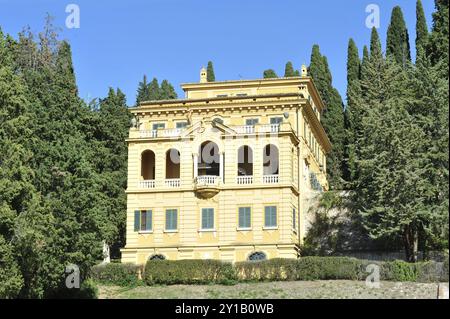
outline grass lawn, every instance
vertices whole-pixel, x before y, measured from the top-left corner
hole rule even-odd
[[[208,285],[195,286],[191,285],[184,286],[180,285],[170,286],[141,286],[133,288],[99,285],[99,298],[140,299],[242,299],[350,299],[436,299],[437,295],[438,285],[433,283],[389,282],[380,282],[380,288],[368,288],[363,281],[298,281],[295,282],[242,283],[232,286]]]

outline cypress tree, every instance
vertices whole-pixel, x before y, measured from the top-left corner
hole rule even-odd
[[[354,147],[354,132],[356,124],[355,121],[358,117],[357,112],[358,111],[357,106],[359,100],[361,96],[360,83],[360,76],[361,62],[359,56],[358,49],[353,39],[350,39],[348,44],[347,63],[347,105],[345,111],[345,126],[346,132],[344,156],[345,164],[343,170],[343,174],[344,180],[349,181],[351,180],[351,176]]]
[[[322,98],[326,107],[322,117],[322,124],[333,145],[333,150],[327,157],[327,171],[331,189],[340,189],[342,186],[342,173],[344,162],[344,148],[345,138],[344,115],[344,109],[342,99],[339,93],[332,85],[332,77],[326,57],[321,55],[319,45],[314,45],[312,50],[311,61],[309,71]]]
[[[215,82],[215,76],[214,72],[213,63],[212,61],[209,61],[207,67],[207,81],[210,82]]]
[[[405,67],[408,62],[411,61],[411,57],[409,39],[408,31],[406,25],[401,8],[397,6],[393,8],[391,17],[391,21],[388,29],[387,36],[387,40],[386,55],[388,56],[392,55],[395,61],[401,65],[401,66]]]
[[[423,7],[421,0],[417,0],[416,7],[416,53],[416,57],[420,55],[425,53],[426,46],[428,41],[428,28]]]
[[[295,73],[292,62],[291,63],[290,61],[286,63],[284,77],[291,77],[296,76]]]
[[[263,74],[263,78],[267,79],[268,78],[278,78],[277,74],[276,73],[273,69],[267,69],[269,70],[265,70]]]
[[[374,26],[372,29],[370,43],[370,57],[371,61],[375,59],[375,60],[379,60],[378,61],[383,59],[383,55],[382,51],[381,42],[376,28]]]
[[[449,46],[449,0],[435,0],[435,4],[436,10],[433,14],[433,26],[428,45],[427,46],[427,53],[433,66],[441,63],[442,76],[448,76]]]

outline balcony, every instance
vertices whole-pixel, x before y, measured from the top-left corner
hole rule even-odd
[[[239,185],[249,185],[253,184],[253,176],[238,176],[236,180],[236,183]]]
[[[138,183],[138,188],[147,189],[151,189],[155,188],[156,184],[155,185],[155,180],[143,180]]]
[[[280,124],[272,124],[262,125],[258,124],[256,125],[236,126],[232,128],[239,134],[245,134],[264,133],[276,133],[280,132]]]
[[[140,129],[139,134],[141,138],[169,138],[182,136],[181,135],[184,129],[180,129],[176,128],[174,129],[169,129],[149,130],[141,130]]]
[[[168,188],[179,188],[181,184],[181,179],[177,178],[179,179],[166,179],[165,182],[165,186]]]
[[[264,175],[263,178],[263,184],[278,184],[279,182],[279,175]]]
[[[220,177],[218,176],[210,176],[206,175],[204,176],[199,176],[195,178],[194,182],[195,186],[195,190],[198,196],[204,199],[208,199],[213,197],[220,192]]]

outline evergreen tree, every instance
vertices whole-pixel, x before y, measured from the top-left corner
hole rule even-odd
[[[356,122],[358,118],[358,102],[361,97],[360,71],[361,67],[361,62],[359,56],[358,49],[353,39],[350,39],[348,44],[347,75],[347,105],[345,111],[345,126],[346,132],[344,156],[345,164],[343,170],[343,176],[344,180],[349,181],[351,180],[351,174],[353,162],[354,144],[354,134],[353,134],[357,124]]]
[[[320,50],[318,45],[314,45],[312,50],[311,61],[309,72],[314,81],[326,107],[322,117],[322,124],[333,146],[333,150],[327,157],[327,171],[331,189],[340,189],[342,186],[342,173],[344,162],[344,148],[345,138],[344,115],[344,109],[342,99],[339,93],[332,85],[332,78],[326,57],[321,55]]]
[[[426,46],[428,41],[429,34],[424,11],[421,0],[417,0],[416,7],[416,53],[417,51],[416,56],[418,56],[425,53]]]
[[[448,37],[449,33],[449,4],[448,0],[435,0],[436,11],[433,14],[433,26],[428,45],[427,46],[427,53],[432,66],[442,63],[441,67],[442,77],[446,76],[448,79],[449,51],[449,41]]]
[[[293,66],[292,61],[291,63],[290,61],[286,63],[284,77],[292,77],[296,76]]]
[[[176,93],[174,88],[167,80],[163,80],[161,83],[160,92],[160,99],[163,100],[177,99],[177,93]]]
[[[210,82],[215,82],[215,76],[214,72],[213,63],[212,61],[209,61],[207,67],[207,81]]]
[[[138,85],[136,101],[136,106],[138,106],[141,102],[150,100],[150,97],[149,86],[147,82],[147,78],[145,74],[143,78],[143,79]]]
[[[149,83],[149,94],[148,101],[152,101],[159,100],[160,96],[161,96],[159,83],[157,79],[156,78],[152,78],[154,79]]]
[[[386,55],[388,56],[392,55],[397,63],[405,67],[408,62],[411,61],[411,57],[409,39],[408,30],[407,30],[402,11],[400,7],[398,6],[393,8],[390,25],[389,26],[387,36],[387,40]]]
[[[265,79],[272,78],[278,78],[278,77],[276,73],[273,69],[267,69],[269,70],[265,70],[263,74],[263,78]]]

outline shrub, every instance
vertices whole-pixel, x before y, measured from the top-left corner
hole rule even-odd
[[[159,260],[157,261],[149,260],[145,266],[144,279],[147,285],[164,284],[168,285],[181,284],[207,284],[211,283],[224,284],[233,284],[236,278],[234,269],[231,263],[228,263],[216,260]]]
[[[303,257],[298,259],[296,267],[296,280],[328,280],[332,279],[337,280],[356,280],[361,279],[364,275],[365,267],[363,267],[363,261],[354,258],[344,257]]]
[[[382,280],[395,281],[401,281],[399,282],[408,281],[413,281],[413,282],[417,280],[417,271],[418,267],[417,264],[409,263],[399,260],[394,260],[396,261],[385,262],[381,264],[381,268],[380,273]]]
[[[236,273],[239,280],[246,281],[272,281],[295,280],[296,278],[295,272],[296,268],[297,260],[289,259],[269,259],[271,260],[259,261],[254,262],[252,261],[239,262],[235,264]]]
[[[105,264],[97,265],[91,268],[91,277],[96,281],[103,284],[112,284],[120,286],[134,286],[139,285],[140,281],[138,277],[138,272],[141,267],[137,265],[124,263],[125,264],[115,263]]]

